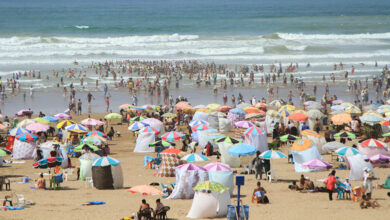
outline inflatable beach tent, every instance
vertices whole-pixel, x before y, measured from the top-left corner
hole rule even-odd
[[[118,189],[123,187],[123,177],[122,170],[120,165],[120,161],[109,157],[102,157],[95,160],[92,166],[92,174],[93,182],[94,186],[98,189]]]
[[[176,182],[176,184],[172,192],[168,198],[166,199],[192,199],[194,196],[194,192],[193,188],[200,183],[205,181],[208,180],[208,173],[206,169],[198,165],[190,163],[186,164],[184,164],[179,166],[175,168]]]
[[[317,148],[313,143],[313,142],[307,139],[299,139],[301,140],[296,140],[292,146],[291,152],[293,157],[295,169],[296,172],[307,172],[314,171],[306,167],[302,166],[302,164],[311,160],[317,159],[322,160],[322,158]]]

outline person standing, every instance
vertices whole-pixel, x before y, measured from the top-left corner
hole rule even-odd
[[[371,199],[372,189],[372,182],[373,176],[371,170],[367,167],[364,168],[363,179],[363,184],[364,192],[367,198],[367,199]]]
[[[109,112],[110,103],[109,98],[109,96],[106,96],[106,112]]]
[[[82,112],[82,103],[80,99],[79,98],[77,105],[77,111],[80,116]]]
[[[329,194],[329,200],[331,201],[333,200],[332,196],[333,194],[334,189],[335,191],[335,185],[337,181],[335,177],[335,175],[336,171],[334,169],[329,175],[325,182],[326,184],[327,189]]]
[[[91,103],[92,98],[94,98],[92,94],[89,92],[87,95],[87,99],[89,106]]]
[[[263,172],[263,166],[262,159],[260,157],[260,152],[258,151],[257,150],[255,158],[253,159],[252,164],[254,165],[255,171],[255,178],[256,180],[259,175],[261,181],[262,178]]]

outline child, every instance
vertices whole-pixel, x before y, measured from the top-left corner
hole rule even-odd
[[[348,178],[347,178],[345,182],[344,183],[345,187],[346,199],[350,199],[349,200],[351,199],[351,194],[352,188],[351,190],[351,185]]]

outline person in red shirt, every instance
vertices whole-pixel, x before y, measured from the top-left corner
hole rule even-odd
[[[336,172],[334,169],[329,175],[325,182],[326,184],[327,189],[329,194],[329,200],[331,201],[333,200],[332,196],[333,192],[335,189],[335,185],[337,181],[335,177]]]
[[[106,110],[108,113],[110,105],[109,101],[109,97],[107,95],[106,100]]]

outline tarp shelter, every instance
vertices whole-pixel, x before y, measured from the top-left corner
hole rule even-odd
[[[295,169],[296,172],[308,172],[312,171],[308,168],[303,167],[302,164],[311,160],[317,159],[322,160],[322,158],[317,148],[313,143],[313,142],[307,139],[299,139],[301,140],[296,140],[292,146],[292,150],[291,150],[294,161]]]
[[[265,118],[266,127],[267,131],[273,131],[274,127],[271,125],[275,125],[275,123],[279,122],[280,124],[281,120],[281,119],[279,115],[272,116],[267,114]]]
[[[241,161],[239,157],[236,157],[228,153],[228,150],[234,145],[232,144],[222,142],[218,144],[219,151],[221,155],[221,162],[227,164],[231,167],[235,168],[240,167]]]
[[[178,155],[173,153],[162,153],[160,154],[161,158],[161,163],[158,170],[156,174],[156,176],[161,177],[174,177],[175,175],[175,167],[179,166],[181,163],[181,161]]]
[[[204,168],[194,164],[189,163],[191,164],[186,164],[179,166],[175,169],[176,183],[175,187],[170,195],[167,199],[192,199],[194,196],[194,192],[193,188],[200,183],[204,181],[207,181],[209,177],[208,175],[208,171]]]
[[[370,162],[368,162],[367,158],[368,157],[362,154],[355,154],[357,155],[348,156],[346,157],[350,168],[350,174],[349,179],[358,181],[363,179],[364,169],[365,167],[370,168],[373,172],[373,168]]]
[[[215,182],[219,183],[229,188],[229,192],[231,196],[232,195],[234,188],[234,176],[232,171],[209,171],[209,180]]]
[[[93,185],[98,189],[118,189],[123,187],[123,178],[122,169],[120,165],[120,161],[109,157],[102,157],[97,159],[96,159],[93,164],[92,171]]]
[[[192,120],[195,121],[199,120],[208,121],[208,119],[209,113],[199,112],[195,112],[195,113]]]
[[[226,217],[227,213],[227,206],[230,205],[230,195],[228,190],[222,191],[223,192],[205,190],[195,191],[195,195],[193,200],[192,205],[186,217],[189,218],[203,218],[201,219],[207,218]]]
[[[17,139],[15,139],[14,142],[13,150],[12,159],[16,160],[23,159],[33,159],[35,154],[36,143],[35,141],[29,142],[24,142]]]
[[[219,131],[222,132],[230,132],[232,128],[231,126],[231,122],[230,120],[226,118],[221,118],[221,117],[217,120],[219,120]]]
[[[86,153],[79,157],[80,166],[79,179],[80,180],[84,181],[87,177],[92,177],[92,166],[94,159],[99,158],[100,156],[94,153]]]
[[[136,144],[134,150],[134,152],[139,153],[155,152],[155,148],[154,147],[150,147],[149,144],[153,144],[151,143],[155,142],[155,133],[151,132],[147,133],[140,133],[136,140]]]
[[[44,158],[51,157],[50,152],[54,150],[54,146],[57,145],[59,145],[59,147],[56,151],[56,155],[57,157],[61,157],[62,159],[61,167],[63,168],[67,168],[68,166],[68,160],[67,151],[66,147],[58,142],[52,141],[47,141],[49,142],[42,143],[39,147],[42,153],[42,155]]]
[[[234,127],[234,124],[239,121],[245,120],[245,116],[246,112],[242,110],[243,111],[234,111],[237,109],[231,109],[228,114],[227,117],[231,122],[231,126]]]

